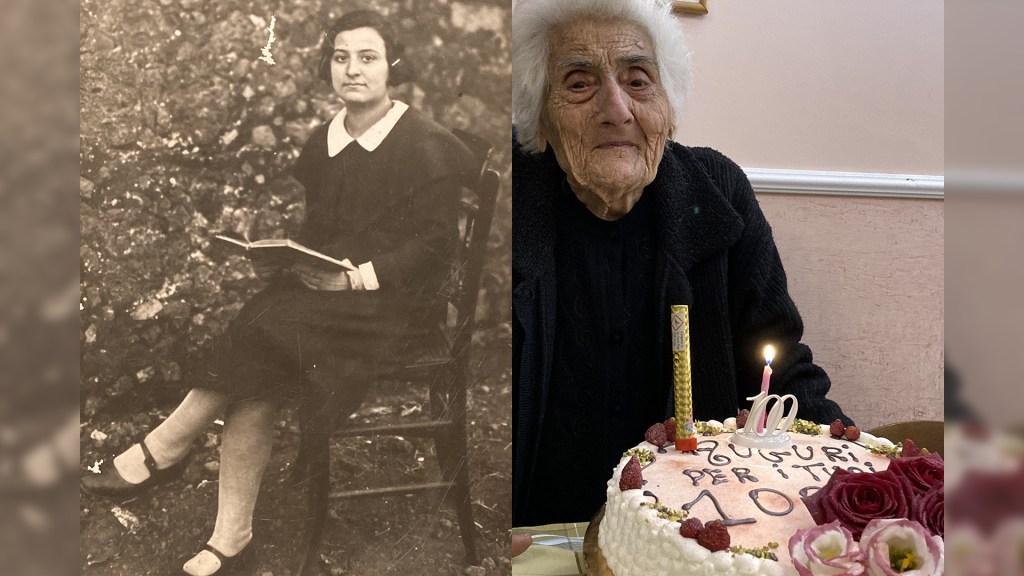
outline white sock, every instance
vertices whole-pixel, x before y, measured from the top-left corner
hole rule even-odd
[[[156,468],[161,469],[171,466],[187,454],[195,438],[207,428],[217,416],[221,414],[228,402],[227,395],[204,389],[192,389],[171,415],[148,435],[144,440],[156,463]],[[137,443],[121,454],[114,458],[114,465],[122,478],[131,483],[138,484],[149,478],[150,474],[144,463],[144,453]]]
[[[150,474],[144,463],[144,453],[139,445],[135,444],[124,452],[114,458],[113,462],[116,469],[122,478],[128,482],[133,484],[137,484],[142,482],[149,478]]]
[[[207,550],[203,550],[183,565],[183,571],[192,576],[209,576],[216,573],[219,569],[221,564],[218,558],[213,554]]]
[[[270,457],[273,440],[273,420],[276,410],[274,404],[264,401],[244,401],[230,406],[227,411],[221,449],[218,512],[213,534],[207,544],[229,557],[237,555],[248,545],[252,538],[252,518],[263,474]],[[219,570],[220,562],[213,553],[203,550],[184,565],[185,572],[193,576],[208,576]]]
[[[224,394],[210,390],[195,388],[190,391],[176,409],[146,437],[145,442],[157,464],[157,468],[163,468],[177,462],[187,455],[195,439],[208,428],[213,421],[223,413],[228,403],[228,397]]]
[[[220,561],[214,554],[207,550],[202,550],[183,565],[183,570],[188,574],[192,576],[209,576],[214,574],[220,569],[221,565]],[[209,544],[216,549],[229,558],[241,552],[251,540],[252,537],[251,530],[247,537],[240,545],[234,546],[229,550],[215,544],[212,538]]]

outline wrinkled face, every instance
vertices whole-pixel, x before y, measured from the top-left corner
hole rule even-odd
[[[382,102],[388,95],[387,84],[389,67],[386,58],[385,41],[374,28],[364,27],[340,32],[334,40],[334,52],[331,62],[331,77],[334,90],[347,104],[372,104]]]
[[[610,204],[623,195],[639,192],[654,179],[672,124],[672,113],[666,94],[661,85],[652,41],[644,28],[629,21],[600,19],[570,22],[555,29],[550,39],[548,71],[550,85],[541,126],[541,138],[552,145],[560,165],[570,178],[570,184],[588,189]]]

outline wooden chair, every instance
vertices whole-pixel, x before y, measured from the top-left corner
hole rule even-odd
[[[428,387],[429,421],[337,428],[331,436],[306,434],[305,428],[295,465],[295,475],[309,482],[308,502],[312,520],[297,575],[304,576],[315,573],[330,500],[379,497],[430,492],[440,493],[455,506],[468,564],[476,564],[475,529],[469,487],[466,418],[466,395],[468,371],[468,354],[475,326],[475,315],[485,253],[499,185],[499,173],[488,167],[492,146],[484,140],[463,131],[455,130],[456,135],[470,148],[481,168],[467,173],[464,187],[470,194],[462,200],[459,218],[460,242],[446,303],[447,337],[443,350],[414,360],[393,378],[397,381],[424,384]],[[330,437],[393,436],[431,438],[435,444],[441,473],[440,481],[330,493]]]
[[[907,421],[884,425],[868,431],[870,434],[886,438],[894,442],[901,442],[909,437],[918,446],[943,455],[944,443],[944,421]]]

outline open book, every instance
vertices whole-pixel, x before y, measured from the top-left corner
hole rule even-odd
[[[279,258],[294,263],[303,263],[324,268],[332,269],[339,267],[353,271],[358,269],[347,259],[339,260],[304,246],[292,240],[286,239],[268,239],[253,241],[247,241],[243,239],[222,235],[216,235],[215,238],[242,248],[248,252],[256,251],[269,257]]]

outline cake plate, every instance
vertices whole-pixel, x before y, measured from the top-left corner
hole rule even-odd
[[[603,518],[605,508],[603,504],[601,508],[589,524],[584,536],[584,544],[583,548],[586,567],[586,574],[590,576],[615,576],[607,564],[599,545],[599,536],[600,524]]]

